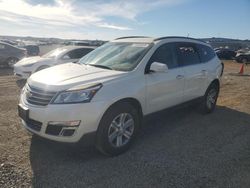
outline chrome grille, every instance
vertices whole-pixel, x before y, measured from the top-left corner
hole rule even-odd
[[[37,105],[44,106],[48,105],[57,92],[53,92],[40,89],[32,87],[28,85],[27,85],[25,89],[25,94],[27,102],[31,104]]]

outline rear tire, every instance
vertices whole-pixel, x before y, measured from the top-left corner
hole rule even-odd
[[[138,112],[131,104],[127,103],[120,103],[116,104],[106,111],[100,123],[97,131],[96,140],[96,148],[105,155],[114,156],[118,155],[126,151],[130,146],[134,140],[138,130],[139,126],[139,117]]]
[[[208,88],[202,100],[201,107],[201,109],[202,113],[206,114],[211,113],[213,112],[216,106],[217,99],[219,94],[219,85],[216,83],[212,83]]]

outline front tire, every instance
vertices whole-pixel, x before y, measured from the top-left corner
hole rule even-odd
[[[212,83],[208,88],[202,100],[201,107],[202,112],[206,114],[208,113],[212,113],[214,110],[216,106],[217,99],[219,94],[219,84],[215,83]]]
[[[124,152],[129,148],[135,137],[139,127],[139,117],[138,112],[131,104],[127,103],[121,103],[113,106],[109,109],[107,111],[104,115],[99,125],[96,137],[96,146],[99,151],[106,155],[113,156],[118,155]]]

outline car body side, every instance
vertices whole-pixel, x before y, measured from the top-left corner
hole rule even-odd
[[[146,95],[147,91],[147,87],[149,87],[147,83],[148,77],[153,77],[155,74],[145,74],[145,68],[151,57],[156,50],[162,45],[168,43],[183,42],[183,39],[178,40],[174,39],[167,39],[165,40],[161,40],[160,42],[156,42],[154,46],[151,48],[138,65],[136,69],[130,72],[125,76],[121,79],[117,80],[112,80],[105,83],[105,87],[102,88],[93,99],[93,101],[103,100],[102,98],[112,101],[111,103],[113,104],[120,100],[129,99],[133,99],[139,102],[141,106],[143,115],[145,115],[155,112],[149,109],[152,108],[146,104],[148,100]],[[204,96],[206,90],[211,83],[215,80],[219,80],[222,72],[222,67],[216,54],[213,59],[205,63],[200,63],[208,70],[207,76],[208,76],[203,86],[199,96],[195,96],[191,99],[193,99]],[[191,100],[190,98],[188,99],[183,98],[183,100],[178,103],[174,104],[175,105]],[[158,111],[172,106],[165,106],[154,111]],[[191,69],[195,69],[197,65],[189,65]],[[166,74],[166,78],[171,70],[170,68],[168,73],[157,73],[160,74]],[[178,67],[177,69],[186,69],[184,67]],[[138,85],[134,84],[135,79],[139,84]],[[105,93],[109,93],[110,94],[104,97]],[[185,41],[190,43],[190,40]],[[202,42],[198,43],[204,45]],[[118,84],[114,85],[116,81]],[[196,70],[200,72],[200,69]],[[183,74],[185,74],[184,70],[183,70]],[[107,91],[113,91],[110,93]],[[196,43],[198,41],[193,41]]]

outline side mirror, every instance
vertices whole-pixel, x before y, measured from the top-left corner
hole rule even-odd
[[[150,67],[150,72],[167,72],[168,70],[168,68],[166,64],[161,63],[157,62],[153,62]]]

